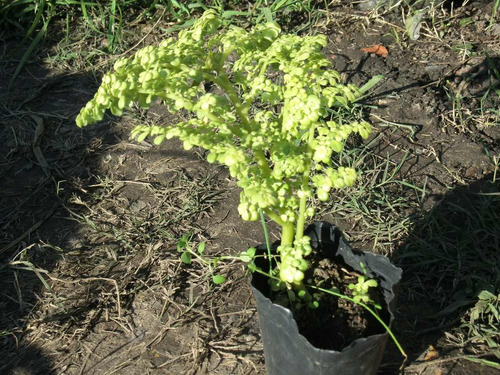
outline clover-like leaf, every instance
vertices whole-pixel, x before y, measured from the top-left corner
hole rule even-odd
[[[255,264],[254,262],[250,262],[247,266],[250,271],[253,272],[257,271],[257,269],[259,269]]]
[[[249,256],[253,258],[254,257],[255,257],[257,249],[256,251],[256,248],[252,247],[250,248],[246,251]]]
[[[206,242],[201,242],[198,246],[197,250],[200,255],[203,254],[204,251],[206,246]]]
[[[251,258],[250,255],[246,252],[242,252],[239,257],[241,261],[246,262],[246,263],[251,261],[252,260],[252,256]]]
[[[219,285],[225,282],[227,278],[221,275],[214,275],[212,278],[213,283],[217,285]]]
[[[311,309],[317,309],[319,306],[319,302],[315,300],[313,301],[310,303],[309,303],[308,307]]]
[[[181,257],[181,261],[186,264],[190,265],[192,261],[191,257],[191,253],[188,251],[186,251],[182,253]]]
[[[179,240],[177,244],[177,250],[178,252],[182,252],[183,250],[188,244],[190,237],[190,235],[188,234],[184,234]]]

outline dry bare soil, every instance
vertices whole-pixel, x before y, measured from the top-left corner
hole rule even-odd
[[[167,124],[173,120],[159,104],[146,111],[134,111],[122,119],[110,117],[98,125],[78,130],[73,122],[77,113],[93,95],[108,64],[103,57],[101,69],[76,70],[77,58],[57,61],[50,57],[62,55],[56,32],[21,73],[10,91],[6,85],[17,64],[6,57],[18,41],[12,38],[3,38],[0,83],[0,374],[265,374],[265,367],[256,312],[244,266],[238,262],[226,262],[217,270],[229,280],[220,286],[212,285],[209,269],[198,261],[187,267],[180,260],[176,245],[183,234],[190,233],[192,247],[206,241],[207,255],[235,254],[264,241],[259,223],[243,223],[237,214],[239,190],[222,167],[207,164],[202,150],[185,152],[180,143],[172,140],[160,146],[129,141],[129,132],[137,123]],[[336,223],[357,248],[389,255],[404,271],[394,331],[410,356],[403,373],[433,375],[498,374],[498,369],[469,360],[495,360],[499,321],[477,305],[479,291],[486,290],[499,296],[500,192],[499,188],[500,136],[500,26],[498,17],[490,23],[494,1],[469,1],[463,5],[450,1],[426,14],[419,39],[411,41],[405,32],[403,7],[371,12],[334,1],[313,29],[329,36],[328,54],[346,82],[362,84],[378,73],[385,76],[365,102],[365,114],[376,129],[367,144],[356,146],[353,158],[364,174],[356,187],[333,196],[331,202],[322,206],[320,218]],[[398,374],[402,360],[394,346],[390,345],[379,374]],[[162,31],[141,23],[131,47],[147,33],[146,43],[161,39]],[[360,50],[380,43],[390,52],[386,58]],[[88,41],[74,41],[68,48],[93,49]],[[272,240],[278,234],[271,228]]]

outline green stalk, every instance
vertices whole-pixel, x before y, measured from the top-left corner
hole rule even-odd
[[[293,244],[294,234],[294,227],[293,223],[288,222],[284,222],[282,226],[282,230],[281,245],[289,245]]]
[[[207,110],[202,111],[200,110],[201,113],[205,116],[209,118],[212,122],[217,123],[221,123],[221,121],[218,117],[211,113]],[[227,127],[231,132],[233,134],[240,138],[242,137],[242,133],[240,129],[238,127],[234,126],[227,125]]]
[[[257,163],[264,173],[266,177],[270,176],[272,171],[271,170],[269,166],[269,164],[262,150],[255,150],[254,153],[255,159]]]
[[[288,97],[284,102],[282,112],[282,116],[281,121],[282,119],[281,128],[283,134],[285,132],[284,125],[286,122],[288,115],[289,101]]]
[[[253,130],[250,122],[248,116],[248,109],[242,105],[239,99],[238,95],[235,91],[232,83],[224,72],[220,72],[219,76],[215,77],[214,83],[216,83],[225,91],[233,105],[241,121],[243,127],[249,132]]]
[[[299,207],[299,212],[296,226],[296,230],[295,239],[299,240],[303,238],[306,217],[306,213],[307,195],[300,196]],[[313,151],[310,145],[314,138],[315,130],[316,125],[312,125],[311,129],[309,131],[307,145],[307,156],[308,164],[302,178],[302,187],[306,188],[309,186],[309,182],[312,163],[312,159]]]
[[[235,92],[233,84],[225,73],[220,72],[219,76],[216,77],[210,74],[205,73],[203,77],[217,84],[225,91],[234,107],[240,119],[242,125],[248,132],[252,131],[252,126],[248,114],[248,108],[241,104],[237,93]],[[269,164],[262,150],[254,151],[255,160],[266,176],[269,176],[272,172],[269,166]],[[241,138],[241,132],[237,135]]]
[[[221,62],[220,70],[221,69],[222,71],[223,67],[223,66],[226,61],[231,54],[236,48],[235,46],[232,46],[227,49],[229,50],[225,50],[222,55]]]
[[[297,224],[296,237],[295,235],[296,240],[298,240],[302,239],[304,234],[305,220],[306,201],[306,197],[302,197],[300,198],[299,207],[299,215],[297,220]]]
[[[243,106],[239,100],[238,96],[233,87],[233,85],[225,73],[219,72],[218,76],[205,72],[204,71],[203,76],[204,80],[210,81],[218,85],[225,91],[234,107],[239,117],[243,127],[248,131],[252,131],[251,125],[248,116],[248,110]]]
[[[281,242],[282,245],[290,245],[293,243],[294,237],[294,227],[293,223],[283,221],[277,214],[269,209],[265,209],[264,212],[268,217],[279,225],[280,225],[282,229]]]
[[[273,260],[270,244],[269,237],[266,224],[265,221],[264,215],[262,209],[259,209],[259,214],[261,221],[265,238],[269,264],[269,274],[271,273],[273,265],[272,262],[272,258]]]
[[[282,227],[285,225],[285,222],[274,212],[269,209],[265,209],[264,212],[269,218]]]

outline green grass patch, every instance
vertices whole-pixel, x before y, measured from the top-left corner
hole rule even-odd
[[[419,211],[426,194],[425,186],[418,186],[405,175],[406,165],[408,161],[408,153],[384,154],[376,151],[386,134],[379,132],[367,143],[343,152],[341,162],[345,163],[362,172],[356,184],[344,192],[336,192],[332,197],[331,201],[324,209],[322,214],[333,216],[335,221],[339,220],[345,222],[345,231],[350,241],[361,244],[365,247],[370,246],[373,251],[380,253],[391,254],[411,231],[413,226],[413,215]]]
[[[6,57],[15,62],[16,68],[9,81],[9,88],[14,83],[16,78],[35,53],[49,37],[58,45],[56,54],[49,57],[49,62],[53,64],[62,64],[65,69],[79,69],[95,65],[96,61],[95,57],[128,53],[142,42],[134,39],[145,32],[140,27],[145,24],[152,25],[160,34],[175,32],[191,25],[201,12],[209,8],[217,9],[224,20],[246,27],[258,23],[274,20],[283,25],[287,31],[299,32],[311,31],[321,17],[319,7],[324,5],[313,1],[283,0],[272,2],[260,0],[253,3],[246,3],[236,0],[228,3],[172,0],[127,0],[123,1],[111,0],[100,1],[78,0],[0,0],[0,27],[7,31],[3,38],[13,37],[20,40],[15,49]],[[86,45],[82,45],[82,41],[87,41]],[[149,30],[146,36],[153,31]]]

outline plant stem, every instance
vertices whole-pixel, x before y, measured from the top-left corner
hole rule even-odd
[[[290,222],[283,221],[277,214],[269,209],[265,209],[264,212],[268,217],[279,225],[280,225],[282,229],[281,244],[284,245],[282,244],[288,245],[293,243],[294,235],[294,224]]]
[[[302,239],[303,235],[304,235],[305,219],[305,214],[306,208],[307,198],[305,195],[300,198],[299,205],[299,213],[296,226],[297,226],[296,231],[295,239],[298,240]]]
[[[270,176],[272,172],[267,159],[265,156],[264,152],[261,150],[255,150],[254,153],[255,159],[257,163],[264,173],[266,177]]]
[[[285,222],[274,212],[269,209],[265,209],[264,212],[269,218],[282,227],[285,225]]]
[[[253,131],[248,117],[248,110],[240,102],[238,96],[233,87],[233,85],[225,73],[221,73],[217,76],[206,72],[203,73],[203,78],[208,81],[212,82],[218,85],[225,91],[234,107],[240,119],[242,125],[248,132]]]
[[[248,109],[242,105],[237,94],[234,89],[233,84],[225,73],[221,72],[215,79],[214,82],[218,84],[226,93],[231,101],[239,117],[243,127],[248,131],[252,131],[252,127],[248,115]]]
[[[282,133],[286,133],[284,132],[286,131],[284,127],[288,117],[289,99],[287,99],[289,98],[285,99],[283,106],[282,115],[282,119],[281,117],[282,122],[281,127]]]
[[[272,255],[267,227],[265,221],[264,215],[262,209],[259,209],[259,213],[264,234],[265,238],[267,251],[269,264],[269,273],[271,272],[272,268]]]
[[[240,103],[238,95],[235,91],[232,83],[226,74],[222,72],[216,77],[210,74],[204,74],[205,78],[217,84],[225,91],[234,107],[240,119],[243,128],[249,132],[252,132],[252,126],[248,114],[248,108]],[[265,176],[269,176],[272,172],[269,166],[269,164],[262,150],[255,150],[254,152],[255,160],[264,173]],[[241,131],[235,132],[237,131],[230,126],[230,130],[241,139],[242,135]]]
[[[281,246],[282,245],[290,245],[293,243],[294,235],[294,227],[293,223],[288,222],[284,222],[282,226]]]
[[[309,131],[307,145],[307,164],[304,173],[302,177],[302,187],[309,187],[309,182],[312,163],[313,150],[310,145],[314,138],[315,130],[315,123]],[[300,198],[299,205],[299,212],[296,225],[296,230],[295,239],[298,240],[302,239],[304,232],[305,223],[306,217],[306,213],[307,195],[303,194]]]

